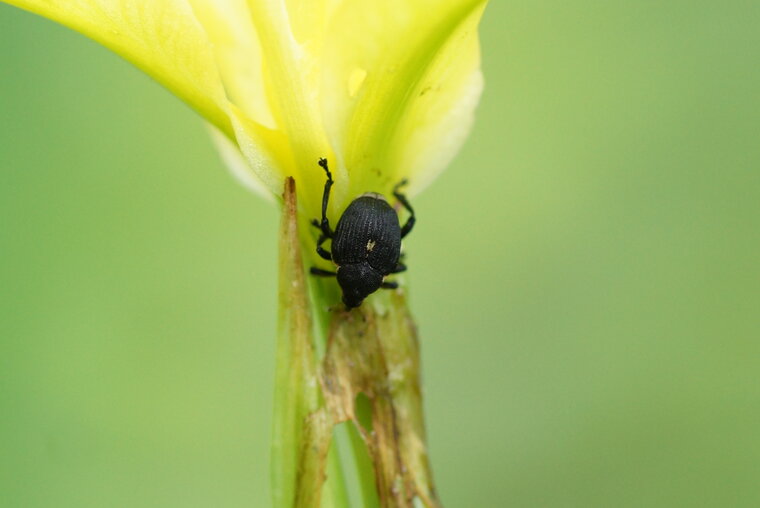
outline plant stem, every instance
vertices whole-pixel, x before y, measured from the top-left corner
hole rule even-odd
[[[421,400],[419,349],[416,332],[403,292],[399,290],[375,293],[359,308],[347,311],[340,306],[329,306],[335,299],[335,291],[320,283],[308,291],[301,251],[313,247],[299,241],[298,218],[293,179],[286,180],[280,246],[280,321],[278,342],[272,467],[275,508],[346,508],[351,506],[344,471],[350,465],[341,462],[332,436],[336,430],[346,433],[353,452],[351,463],[361,490],[364,508],[410,508],[420,503],[427,508],[438,508],[426,447]],[[309,293],[325,340],[322,347],[316,347]]]

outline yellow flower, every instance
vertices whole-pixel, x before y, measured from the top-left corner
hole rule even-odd
[[[369,190],[387,193],[393,184],[408,177],[410,194],[418,192],[448,164],[467,136],[482,87],[476,26],[487,0],[3,0],[59,22],[89,36],[134,63],[198,111],[214,127],[214,137],[228,165],[250,187],[264,194],[280,196],[285,175],[296,178],[302,211],[316,218],[325,176],[316,163],[319,157],[328,157],[336,180],[331,201],[331,216],[341,211],[352,197]]]
[[[327,157],[335,179],[329,214],[335,219],[350,199],[368,190],[387,194],[401,179],[408,179],[410,195],[421,190],[450,162],[468,134],[482,87],[477,26],[487,0],[0,0],[58,21],[89,36],[137,65],[189,104],[207,120],[225,161],[235,174],[251,188],[267,196],[281,196],[286,176],[294,176],[299,197],[294,196],[292,179],[287,184],[280,241],[280,308],[272,467],[274,507],[357,507],[346,489],[341,462],[331,436],[343,432],[359,455],[368,453],[373,466],[356,458],[356,472],[365,506],[439,507],[431,476],[424,433],[416,332],[401,291],[386,294],[382,313],[367,304],[351,314],[342,311],[328,314],[325,310],[336,299],[316,290],[316,307],[323,315],[324,352],[315,346],[308,287],[301,252],[307,245],[298,228],[299,219],[319,217],[325,174],[316,162]],[[352,420],[355,440],[339,424]],[[364,431],[360,419],[371,419],[373,432]],[[314,256],[312,237],[307,247]],[[368,404],[357,405],[362,395]]]

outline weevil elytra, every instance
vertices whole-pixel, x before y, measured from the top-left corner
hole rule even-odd
[[[395,289],[399,285],[384,279],[389,275],[406,270],[406,266],[400,262],[401,241],[412,229],[415,223],[415,214],[407,199],[398,189],[407,183],[404,179],[393,188],[393,195],[411,215],[402,228],[398,215],[382,194],[370,192],[361,195],[352,201],[341,216],[333,232],[326,215],[331,188],[334,182],[325,158],[318,161],[328,177],[323,192],[321,221],[313,220],[312,224],[320,230],[321,234],[318,240],[316,250],[323,259],[333,262],[337,268],[335,272],[312,267],[310,273],[320,276],[336,276],[343,293],[343,302],[348,309],[358,307],[366,297],[381,288]],[[332,240],[331,251],[326,250],[323,245],[328,239]]]

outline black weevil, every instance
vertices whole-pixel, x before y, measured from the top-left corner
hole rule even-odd
[[[393,188],[393,195],[411,215],[404,226],[400,226],[398,214],[380,193],[366,193],[353,200],[342,214],[334,231],[330,227],[326,214],[331,187],[334,183],[326,159],[321,158],[318,163],[324,170],[327,176],[323,194],[321,223],[315,219],[311,223],[321,231],[316,250],[321,257],[334,263],[337,267],[336,272],[311,267],[311,274],[322,276],[336,276],[343,293],[343,301],[348,309],[358,307],[366,297],[382,287],[393,289],[398,287],[397,283],[384,281],[386,276],[406,270],[406,266],[399,262],[401,241],[412,229],[415,223],[415,214],[405,196],[399,192],[400,187],[406,184],[406,180],[402,181]],[[332,239],[332,252],[326,250],[322,245],[328,239]]]

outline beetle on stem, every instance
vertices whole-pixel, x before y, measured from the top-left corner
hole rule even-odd
[[[311,223],[321,231],[316,250],[323,259],[333,262],[337,268],[335,272],[312,267],[311,274],[321,276],[336,276],[343,293],[343,302],[348,309],[358,307],[365,298],[380,288],[395,289],[399,285],[395,282],[385,282],[385,276],[406,270],[406,266],[399,262],[401,241],[412,229],[415,223],[415,212],[399,189],[408,182],[404,179],[393,188],[393,195],[411,215],[402,228],[397,214],[382,194],[368,192],[353,200],[342,214],[333,232],[326,215],[331,187],[334,183],[326,159],[321,158],[318,163],[325,171],[327,178],[323,193],[321,222],[315,219]],[[328,239],[332,240],[332,253],[322,246]]]

